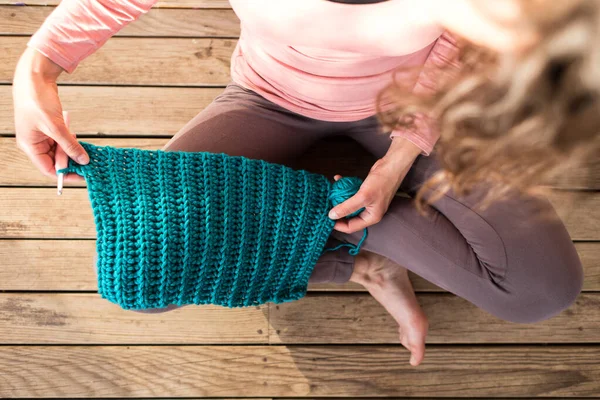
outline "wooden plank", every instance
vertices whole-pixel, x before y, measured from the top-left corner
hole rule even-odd
[[[153,7],[157,8],[214,8],[229,8],[231,7],[228,0],[158,0]],[[17,5],[21,6],[25,5],[38,6],[55,6],[59,4],[61,0],[27,0],[23,1],[15,0],[0,0],[0,5]]]
[[[0,290],[23,291],[73,291],[77,290],[96,291],[97,287],[95,274],[93,270],[95,249],[95,241],[91,240],[0,240],[0,260],[4,260],[0,269]],[[600,243],[588,243],[584,242],[575,244],[585,269],[584,291],[600,291]],[[366,291],[361,285],[350,282],[342,285],[334,284],[309,284],[309,291]],[[442,291],[438,287],[411,273],[411,279],[416,292]]]
[[[348,138],[333,137],[318,142],[297,160],[290,160],[288,165],[295,168],[305,169],[331,177],[335,174],[366,176],[375,159],[367,153],[354,141]],[[0,154],[4,155],[0,160],[0,186],[55,186],[55,181],[39,173],[23,152],[19,151],[16,146],[15,138],[0,137]],[[128,147],[151,150],[162,149],[169,139],[135,138],[85,138],[84,141],[103,146]],[[86,182],[78,182],[67,185],[74,187],[84,187]],[[352,156],[357,154],[357,158]]]
[[[584,267],[585,275],[583,291],[600,291],[600,243],[594,242],[576,242],[575,246]],[[337,291],[352,292],[367,291],[360,285],[350,282],[342,285],[334,284],[313,284],[309,285],[309,289],[313,291]],[[442,289],[409,271],[410,278],[415,291],[420,292],[444,292]]]
[[[69,238],[86,239],[95,238],[95,230],[90,202],[86,190],[82,189],[75,189],[65,190],[59,198],[55,189],[0,189],[0,238]]]
[[[565,224],[573,240],[590,241],[600,240],[600,229],[598,229],[600,218],[600,192],[592,192],[584,191],[576,192],[557,190],[550,193],[548,198]]]
[[[268,344],[268,306],[237,308],[230,309],[225,307],[211,306],[188,306],[165,313],[149,314],[127,311],[95,294],[28,294],[0,294],[0,343],[5,344],[151,344]]]
[[[200,9],[196,10],[182,9],[160,9],[154,8],[115,34],[115,36],[144,37],[203,37],[207,36],[232,37],[238,37],[240,33],[239,19],[231,9]],[[47,16],[53,11],[55,7],[28,7],[0,6],[0,35],[31,35],[36,32]]]
[[[97,283],[94,270],[95,240],[0,240],[0,259],[4,260],[0,272],[0,290],[23,291],[54,291],[97,290]],[[344,285],[324,284],[317,284],[309,285],[309,290],[322,291],[340,290],[349,291],[365,291],[363,287],[357,284],[349,283]],[[593,265],[586,270],[587,274],[596,273],[596,281],[587,278],[586,284],[592,288],[600,289],[600,244],[592,250],[596,252]],[[440,291],[440,289],[419,277],[413,275],[411,278],[416,291]]]
[[[262,344],[399,344],[397,324],[377,302],[367,294],[339,295],[310,295],[296,302],[235,309],[215,306],[189,306],[162,314],[142,314],[124,310],[95,294],[69,294],[43,293],[17,294],[7,293],[0,296],[0,344]],[[522,325],[505,322],[486,313],[464,300],[449,294],[419,294],[419,300],[431,325],[427,340],[427,344],[521,344],[538,343],[579,344],[600,342],[600,294],[582,294],[574,306],[560,315],[542,323]]]
[[[29,291],[82,290],[97,291],[97,282],[94,268],[95,240],[0,240],[0,257],[2,264],[0,271],[0,290]]]
[[[549,181],[548,184],[554,187],[568,189],[587,189],[600,190],[600,154],[595,154],[592,158],[585,160],[579,165],[571,166],[562,171],[557,177]]]
[[[212,88],[164,88],[142,87],[96,87],[60,86],[59,91],[64,109],[70,112],[72,129],[79,135],[111,135],[115,134],[156,136],[161,135],[173,135],[212,101],[224,89]],[[14,121],[11,86],[0,86],[0,134],[14,133]]]
[[[352,282],[348,282],[343,284],[325,283],[309,284],[309,290],[316,292],[366,292],[363,286]],[[431,283],[409,271],[409,277],[415,291],[422,292],[445,292],[444,290]]]
[[[465,300],[449,294],[422,294],[418,297],[421,305],[430,322],[427,344],[543,343],[600,343],[600,294],[582,294],[571,308],[559,315],[549,320],[534,324],[516,324],[503,321],[479,309]],[[355,343],[366,344],[399,343],[397,323],[377,301],[369,295],[332,295],[311,295],[295,302],[270,306],[270,343],[301,344],[322,344]]]
[[[304,169],[331,177],[337,173],[347,176],[351,175],[365,177],[376,159],[357,143],[347,137],[332,137],[317,142],[303,155],[297,160],[290,160],[289,166],[300,169]],[[0,153],[5,155],[0,161],[0,186],[54,186],[54,181],[40,174],[23,153],[17,150],[14,138],[0,137]],[[589,162],[589,172],[594,179],[585,179],[586,167],[572,169],[566,172],[564,176],[570,176],[574,178],[555,183],[555,187],[567,189],[573,188],[578,189],[582,188],[600,190],[600,162]],[[99,145],[104,145],[118,147],[130,147],[148,149],[161,149],[167,143],[168,139],[137,138],[133,139],[121,138],[85,138],[84,140]],[[84,186],[84,183],[77,183],[70,186]]]
[[[375,396],[422,397],[426,396],[458,398],[491,396],[521,397],[595,397],[600,391],[600,346],[538,347],[509,346],[461,347],[436,346],[429,350],[424,362],[417,370],[409,365],[406,351],[398,346],[178,346],[1,346],[0,351],[0,368],[3,372],[0,396],[7,397],[177,397],[276,396],[287,397],[310,396],[360,397]]]
[[[59,83],[118,85],[147,85],[158,86],[162,85],[181,86],[225,86],[230,80],[230,59],[237,40],[226,39],[159,38],[113,38],[78,66],[75,74],[62,74],[59,79]],[[11,83],[18,59],[27,45],[28,37],[0,37],[0,47],[5,49],[4,56],[6,62],[0,63],[0,83]]]
[[[304,169],[332,177],[335,173],[365,177],[376,159],[353,140],[343,137],[331,137],[318,142],[297,160],[290,160],[289,165],[295,168]],[[54,181],[40,174],[24,154],[17,150],[14,138],[0,138],[0,153],[5,155],[0,161],[0,186],[54,186]],[[169,139],[135,138],[101,138],[99,139],[82,139],[98,145],[120,147],[131,147],[145,149],[162,149]],[[583,187],[596,190],[600,189],[600,163],[591,164],[594,179],[585,183],[582,170],[574,169],[570,171],[574,178],[557,186],[558,188]],[[85,183],[76,183],[69,186],[83,187]]]
[[[0,152],[3,156],[0,160],[0,186],[41,186],[56,187],[56,181],[43,175],[37,170],[24,153],[17,148],[15,138],[0,138]],[[146,150],[153,150],[162,149],[169,139],[165,138],[157,139],[140,138],[118,139],[95,139],[81,139],[84,141],[98,145],[109,145],[115,147],[133,147]],[[84,187],[86,182],[79,182],[75,183],[67,183],[66,186],[75,187]]]
[[[0,238],[91,239],[95,237],[95,230],[87,190],[80,188],[69,188],[60,197],[56,195],[56,190],[52,188],[0,188]],[[600,232],[597,228],[600,217],[600,192],[571,192],[553,191],[550,197],[552,202],[558,209],[573,240],[589,241],[600,240]]]

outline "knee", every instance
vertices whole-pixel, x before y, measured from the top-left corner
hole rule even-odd
[[[518,323],[534,323],[554,317],[574,304],[583,287],[583,268],[578,256],[565,257],[556,257],[552,263],[537,263],[533,269],[531,265],[520,265],[525,273],[517,284],[511,282],[505,287],[509,296],[507,320]]]

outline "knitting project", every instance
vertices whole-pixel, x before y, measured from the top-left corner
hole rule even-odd
[[[95,146],[89,143],[81,142],[90,157],[90,163],[82,166],[70,159],[67,168],[56,172],[80,174],[86,180],[97,232],[97,265],[98,291],[102,297],[127,309],[161,308],[173,304],[212,304],[230,307],[254,306],[268,302],[279,303],[301,299],[306,293],[309,277],[336,222],[327,217],[330,208],[350,197],[359,189],[361,180],[357,178],[343,178],[333,184],[324,176],[275,164],[243,157],[203,152],[171,152]],[[348,244],[353,255],[360,249],[363,240],[356,246]]]

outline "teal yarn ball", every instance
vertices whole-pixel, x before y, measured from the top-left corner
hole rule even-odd
[[[342,203],[350,198],[356,194],[359,190],[363,181],[359,178],[355,177],[344,177],[333,183],[331,191],[329,195],[329,199],[334,207]],[[354,217],[359,215],[359,214],[366,209],[364,207],[348,215],[346,218]]]
[[[334,207],[349,199],[359,191],[363,182],[362,179],[355,177],[343,177],[333,183],[328,198],[333,208]],[[349,247],[349,254],[356,256],[359,252],[361,248],[368,236],[368,228],[363,228],[363,236],[357,244],[343,243],[333,248],[326,249],[325,251],[335,251],[343,247]],[[347,219],[355,217],[365,210],[364,207],[346,216]]]

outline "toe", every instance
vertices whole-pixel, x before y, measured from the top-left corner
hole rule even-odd
[[[423,361],[425,353],[425,333],[422,333],[415,330],[408,332],[405,335],[400,329],[400,342],[406,349],[410,351],[411,355],[409,362],[412,366],[417,366]]]
[[[423,361],[425,352],[425,345],[424,341],[419,343],[411,344],[411,349],[410,347],[411,354],[410,361],[409,361],[412,366],[417,366]]]

